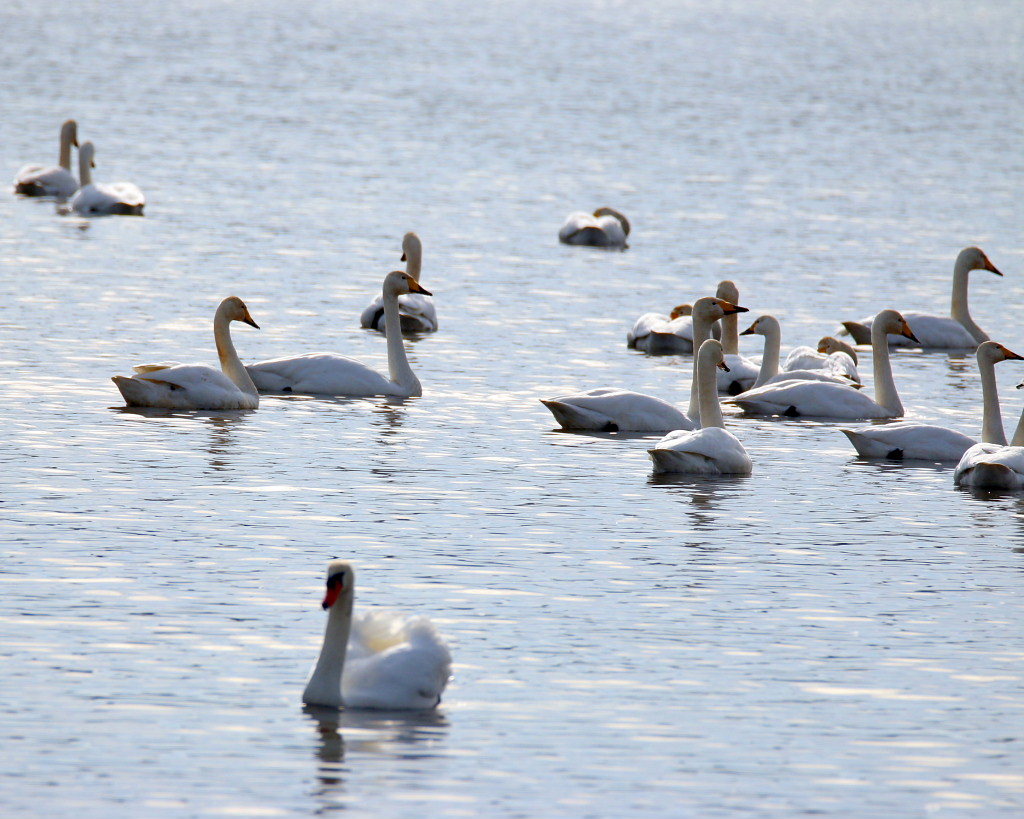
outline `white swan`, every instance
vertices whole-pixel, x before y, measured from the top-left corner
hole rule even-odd
[[[436,707],[451,675],[451,657],[447,645],[426,617],[401,617],[385,612],[362,613],[353,620],[354,572],[349,564],[338,559],[328,563],[327,590],[321,606],[329,612],[321,651],[303,692],[304,704],[340,708],[399,710],[428,710]]]
[[[130,377],[116,376],[112,378],[128,405],[188,410],[231,410],[254,409],[260,404],[257,390],[239,359],[231,339],[229,326],[231,321],[240,321],[259,329],[242,300],[236,297],[228,297],[220,303],[214,317],[214,336],[222,370],[199,364],[142,365],[134,368],[136,375]]]
[[[903,313],[921,347],[940,349],[972,349],[990,338],[971,318],[968,303],[968,277],[971,270],[986,270],[1000,276],[1004,275],[991,262],[983,251],[976,247],[967,247],[958,254],[954,268],[950,317],[911,311]],[[872,343],[870,331],[871,321],[870,317],[859,322],[843,322],[844,331],[850,333],[858,344]],[[894,346],[911,346],[909,342],[896,336],[889,336],[888,343]]]
[[[716,370],[718,388],[719,392],[735,395],[751,388],[758,378],[760,369],[758,364],[740,354],[739,345],[738,314],[732,312],[721,319],[721,342],[728,371]],[[734,304],[739,304],[739,290],[732,280],[724,280],[719,283],[716,296]]]
[[[699,345],[694,346],[692,309],[686,310],[689,305],[684,304],[674,308],[670,316],[651,312],[641,315],[627,334],[627,346],[640,350],[650,355],[666,355],[691,354]],[[738,304],[738,291],[732,281],[724,280],[719,283],[715,296],[733,304]],[[711,336],[722,340],[724,329],[718,323],[712,323]],[[719,379],[720,390],[727,391],[728,384]]]
[[[422,396],[422,386],[409,365],[401,332],[388,330],[386,334],[388,358],[389,378],[351,358],[329,353],[318,353],[267,360],[245,367],[260,392],[347,396],[356,397],[383,395],[409,397]],[[432,295],[407,273],[402,271],[394,271],[385,276],[382,292],[387,328],[400,328],[398,296],[411,292]]]
[[[884,310],[875,317],[872,327],[872,336],[877,343],[873,346],[873,364],[876,401],[848,386],[814,381],[784,381],[755,388],[728,401],[753,414],[859,419],[866,418],[885,418],[903,416],[903,407],[894,384],[888,350],[885,340],[885,333],[901,334],[913,339],[913,334],[903,317],[895,310]]]
[[[699,412],[694,379],[688,416],[671,404],[649,395],[612,388],[603,388],[541,400],[563,429],[572,430],[659,432],[680,429],[693,429]],[[729,312],[742,312],[746,309],[713,297],[706,297],[697,301],[693,308],[695,324],[695,336],[703,340],[709,334],[711,325]]]
[[[78,183],[71,171],[71,146],[78,147],[76,120],[70,119],[62,124],[60,131],[59,161],[57,166],[33,165],[26,165],[17,174],[14,180],[14,193],[35,197],[50,196],[65,199],[71,196],[78,188]]]
[[[624,215],[611,207],[600,207],[591,214],[583,212],[575,212],[569,215],[559,232],[559,241],[566,244],[624,249],[628,248],[627,239],[631,229],[630,223]]]
[[[97,215],[143,215],[145,198],[141,190],[131,182],[96,184],[91,182],[91,169],[95,167],[94,157],[95,151],[93,144],[87,141],[79,148],[79,162],[81,187],[71,201],[71,208],[77,213],[88,216]]]
[[[820,339],[816,348],[801,345],[791,350],[781,368],[781,372],[820,369],[835,375],[845,376],[851,380],[860,383],[861,379],[856,367],[860,360],[854,347],[832,336],[825,336]]]
[[[789,380],[818,381],[856,387],[860,383],[826,369],[797,369],[780,372],[779,366],[781,343],[781,330],[779,322],[772,316],[767,314],[755,320],[741,335],[762,335],[764,339],[764,348],[761,364],[753,388]],[[837,353],[848,361],[848,356],[844,353]]]
[[[862,458],[908,459],[951,462],[960,461],[966,451],[978,442],[964,434],[941,426],[911,422],[896,423],[842,430]],[[1000,413],[995,374],[995,363],[1006,360],[1024,360],[1024,358],[998,343],[989,341],[978,346],[977,353],[978,368],[982,384],[983,404],[982,442],[1002,446],[1007,445]]]
[[[419,293],[408,293],[400,296],[398,302],[402,331],[418,333],[435,332],[438,328],[436,310],[432,296]],[[418,282],[420,278],[422,259],[422,243],[416,232],[407,232],[403,238],[402,245],[403,251],[401,260],[406,262],[406,273]],[[360,326],[385,332],[386,320],[382,296],[377,296],[363,311],[360,317]]]
[[[710,338],[702,344],[696,357],[701,429],[694,431],[677,430],[669,433],[653,448],[648,450],[656,473],[683,473],[709,476],[730,475],[748,475],[752,470],[752,462],[739,440],[725,429],[714,375],[718,368],[727,370],[721,343]]]

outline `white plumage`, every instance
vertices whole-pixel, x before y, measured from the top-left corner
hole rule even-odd
[[[91,182],[91,168],[95,167],[94,160],[94,148],[91,142],[84,142],[79,150],[81,187],[71,201],[71,207],[76,213],[86,216],[109,215],[142,215],[145,204],[145,198],[141,190],[131,182],[122,182],[99,184]]]
[[[15,192],[24,196],[67,198],[74,194],[79,185],[71,171],[71,146],[77,146],[77,124],[75,120],[67,120],[62,125],[60,132],[58,165],[50,166],[35,164],[25,165],[16,175],[13,183]]]

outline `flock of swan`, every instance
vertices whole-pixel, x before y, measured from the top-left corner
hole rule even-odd
[[[723,401],[748,415],[847,420],[896,419],[905,414],[892,373],[889,346],[914,345],[928,349],[975,349],[982,383],[983,413],[981,443],[944,426],[907,422],[842,429],[861,457],[957,462],[954,478],[956,485],[1024,489],[1024,414],[1009,445],[1002,426],[994,370],[996,362],[1023,357],[990,340],[970,317],[967,301],[968,274],[975,269],[1002,275],[979,248],[969,247],[959,253],[954,268],[951,316],[885,309],[860,322],[843,322],[843,331],[858,345],[870,344],[875,396],[862,393],[857,347],[831,335],[821,339],[815,348],[798,347],[781,363],[781,322],[764,314],[739,333],[739,291],[732,281],[721,281],[716,294],[673,309],[669,315],[650,312],[639,317],[627,334],[627,346],[651,355],[694,355],[689,405],[685,410],[656,397],[619,388],[603,387],[542,400],[563,430],[660,432],[665,436],[648,451],[655,472],[718,476],[750,474],[754,464],[739,438],[724,427]],[[407,358],[403,333],[435,332],[439,327],[432,294],[421,285],[422,241],[410,231],[401,242],[406,269],[386,274],[380,295],[363,310],[359,323],[386,335],[388,375],[351,358],[333,353],[306,353],[243,364],[231,339],[232,321],[259,328],[243,301],[233,295],[219,303],[212,322],[220,369],[204,364],[157,363],[134,366],[132,375],[112,378],[128,406],[191,410],[255,410],[263,394],[301,394],[317,396],[420,396],[423,389]],[[355,569],[343,560],[329,563],[323,608],[329,611],[322,648],[302,696],[305,704],[349,708],[428,709],[437,706],[452,672],[449,648],[428,619],[372,611],[353,616]],[[76,122],[70,119],[61,126],[59,166],[25,166],[13,180],[16,194],[70,200],[71,210],[83,215],[141,214],[146,200],[134,184],[99,185],[90,181],[95,152],[90,141],[78,146]],[[605,208],[571,214],[559,232],[561,243],[625,250],[632,226],[618,210]],[[764,352],[758,362],[740,354],[739,335],[762,335]],[[71,147],[79,147],[79,181],[71,173]]]

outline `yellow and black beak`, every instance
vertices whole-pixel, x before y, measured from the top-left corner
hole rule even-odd
[[[1024,360],[1024,356],[1019,355],[1005,347],[1001,346],[1004,356],[1006,360]]]
[[[745,312],[749,312],[749,308],[742,307],[720,299],[719,303],[726,315],[728,315]]]
[[[717,367],[721,369],[726,372],[730,372],[730,368],[728,367],[724,359],[718,362]]]
[[[420,293],[426,295],[432,295],[432,293],[424,288],[418,281],[409,277],[409,288],[410,292]]]
[[[908,323],[904,321],[900,334],[916,343],[920,343],[918,338],[914,334],[911,329]]]
[[[751,335],[755,334],[756,323],[739,333],[739,335]]]
[[[257,329],[260,329],[259,325],[254,321],[248,311],[247,309],[243,318],[243,322]]]
[[[984,259],[984,266],[982,268],[999,276],[1003,276],[1003,273],[992,264],[990,260],[986,256]]]

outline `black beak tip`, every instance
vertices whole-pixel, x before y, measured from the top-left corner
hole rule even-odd
[[[407,261],[407,257],[405,252],[403,252],[400,261]]]
[[[257,329],[260,329],[259,325],[253,320],[251,319],[247,319],[245,323],[246,323],[253,327]]]

